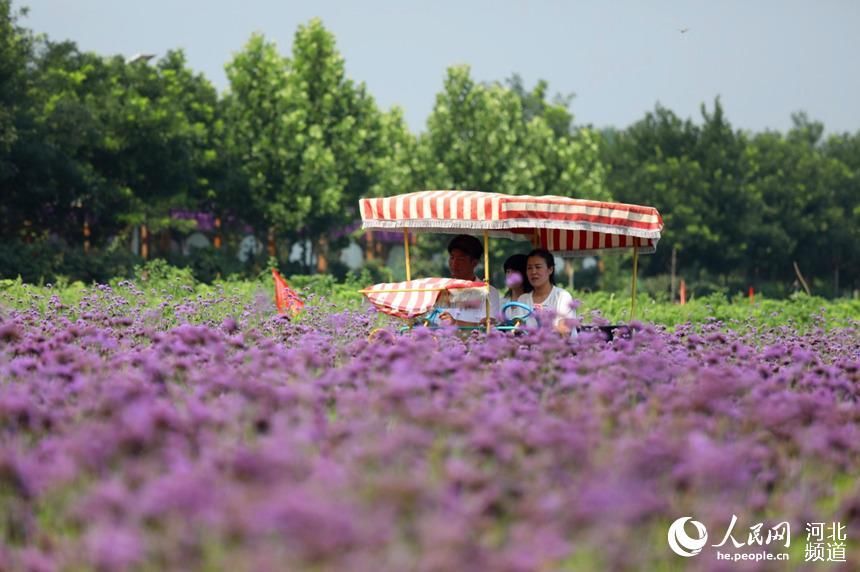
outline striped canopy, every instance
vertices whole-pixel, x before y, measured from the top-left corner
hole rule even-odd
[[[447,278],[426,278],[402,282],[377,284],[361,291],[379,311],[394,316],[407,319],[417,317],[430,311],[437,302],[458,304],[462,305],[473,302],[478,306],[488,296],[488,288],[485,283]],[[447,300],[440,300],[441,296]]]
[[[382,198],[366,198],[359,201],[363,229],[371,230],[407,229],[416,231],[429,230],[436,232],[481,234],[486,230],[492,236],[526,240],[561,255],[584,256],[609,251],[628,251],[635,247],[642,254],[654,253],[663,225],[662,216],[652,207],[594,201],[555,196],[518,196],[483,192],[482,191],[422,191]]]

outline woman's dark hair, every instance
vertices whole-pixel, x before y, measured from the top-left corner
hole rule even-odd
[[[524,293],[532,292],[533,289],[527,277],[526,271],[527,263],[527,255],[523,254],[515,254],[508,257],[503,264],[504,271],[513,270],[519,273],[522,278],[523,282],[522,284]],[[511,289],[508,289],[505,295],[510,298],[512,294]]]
[[[553,269],[549,277],[549,281],[553,286],[556,285],[555,278],[555,259],[553,254],[546,249],[538,248],[529,252],[526,259],[533,257],[540,257],[544,259],[548,268]]]

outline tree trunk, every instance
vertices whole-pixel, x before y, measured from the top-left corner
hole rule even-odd
[[[324,235],[318,238],[316,247],[317,253],[317,260],[316,269],[317,273],[328,273],[329,241],[328,243],[328,237],[324,236]]]
[[[375,259],[375,243],[372,231],[368,230],[365,233],[365,249],[364,247],[365,261],[367,262]]]
[[[268,228],[267,241],[267,248],[269,257],[276,257],[277,252],[275,242],[275,229],[272,225]]]
[[[217,251],[221,248],[222,244],[221,223],[221,217],[216,217],[214,222],[216,233],[214,239],[214,247]]]
[[[839,265],[835,263],[834,268],[834,298],[839,298]]]
[[[671,302],[674,303],[676,299],[676,276],[677,254],[677,248],[673,246],[671,258],[671,279],[670,283],[671,297]]]
[[[143,259],[146,260],[149,258],[149,234],[148,229],[146,224],[140,225],[140,254]]]
[[[793,261],[793,266],[797,276],[807,295],[811,297],[811,291],[809,287],[798,266],[796,261]]]
[[[159,234],[159,242],[158,247],[160,252],[159,253],[163,256],[170,252],[170,244],[171,234],[169,230],[162,230]]]

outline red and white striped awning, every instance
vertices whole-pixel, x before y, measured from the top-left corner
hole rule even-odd
[[[640,253],[653,253],[663,228],[662,216],[653,207],[585,200],[556,196],[520,196],[472,191],[422,191],[389,197],[360,199],[359,204],[364,230],[408,229],[417,231],[428,230],[436,232],[481,234],[488,230],[488,235],[529,241],[560,255],[582,256],[609,251],[628,251],[635,246]]]
[[[483,282],[479,282],[447,278],[427,278],[401,282],[377,284],[361,291],[379,311],[394,316],[407,319],[417,317],[430,311],[444,293],[449,297],[449,301],[455,303],[463,303],[464,299],[482,301],[488,294],[488,286]]]

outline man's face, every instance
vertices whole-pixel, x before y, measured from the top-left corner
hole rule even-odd
[[[454,279],[471,280],[475,279],[475,269],[479,260],[474,259],[466,253],[459,249],[455,248],[450,251],[448,262],[451,275]]]

